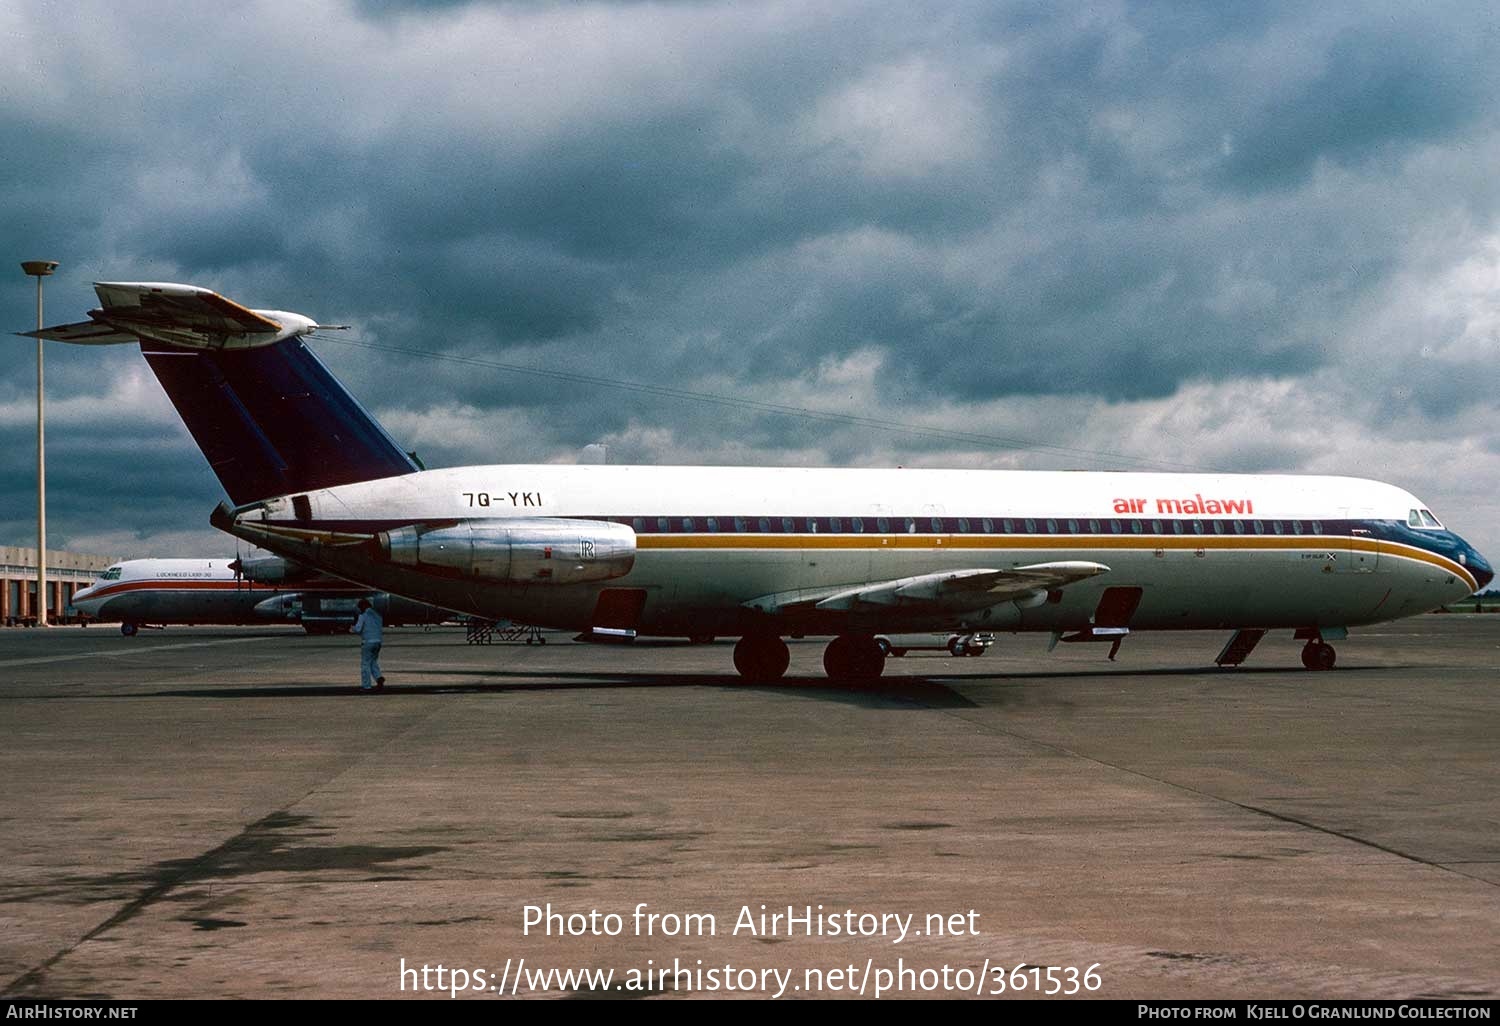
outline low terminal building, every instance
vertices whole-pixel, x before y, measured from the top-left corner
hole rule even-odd
[[[0,546],[0,626],[35,626],[40,608],[37,593],[37,548]],[[111,565],[119,561],[118,557],[49,550],[47,552],[46,581],[48,621],[55,624],[79,622],[78,615],[70,611],[72,596],[94,580]]]

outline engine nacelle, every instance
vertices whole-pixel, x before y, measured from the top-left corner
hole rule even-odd
[[[310,576],[307,568],[296,562],[279,556],[242,557],[230,563],[229,567],[239,573],[244,579],[252,582],[273,585]]]
[[[636,536],[629,526],[610,522],[559,518],[520,518],[508,520],[463,521],[455,525],[437,527],[411,526],[380,533],[377,537],[382,554],[392,563],[413,568],[453,572],[490,581],[513,583],[569,584],[609,580],[627,575],[635,564]]]

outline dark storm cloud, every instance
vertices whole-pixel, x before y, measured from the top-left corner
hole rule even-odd
[[[484,0],[356,0],[355,7],[361,13],[370,17],[376,17],[441,12],[479,2]]]
[[[1237,185],[1268,188],[1307,176],[1317,160],[1359,161],[1384,157],[1400,158],[1399,145],[1445,137],[1480,118],[1493,97],[1494,73],[1484,55],[1493,51],[1495,32],[1481,23],[1478,33],[1457,33],[1438,27],[1428,11],[1413,10],[1381,23],[1354,25],[1340,32],[1328,48],[1318,73],[1306,80],[1286,83],[1234,125],[1238,137],[1235,156],[1226,166],[1227,177]]]
[[[81,319],[98,278],[183,280],[214,287],[240,301],[355,324],[352,339],[379,348],[313,343],[348,386],[435,462],[565,458],[592,440],[614,438],[613,458],[690,458],[694,448],[723,460],[969,459],[954,443],[588,385],[584,378],[616,378],[913,422],[941,412],[957,425],[1108,448],[1110,416],[1130,408],[1159,430],[1130,435],[1144,459],[1182,459],[1205,431],[1173,421],[1183,396],[1201,385],[1232,396],[1278,381],[1319,392],[1348,387],[1349,441],[1408,415],[1437,421],[1494,403],[1493,338],[1479,324],[1486,297],[1469,289],[1446,316],[1407,313],[1467,260],[1484,261],[1497,220],[1496,15],[1485,5],[890,4],[432,3],[365,0],[315,8],[269,2],[206,18],[168,2],[146,8],[18,6],[4,17],[18,71],[0,93],[0,214],[16,252],[65,261],[48,286],[49,321]],[[219,496],[199,457],[153,481],[142,469],[192,450],[149,374],[141,387],[100,406],[105,432],[58,425],[54,504],[79,511],[108,491],[135,532],[168,515],[197,522]],[[1267,438],[1248,428],[1214,441],[1215,459],[1242,469],[1296,469],[1321,449],[1290,416]],[[139,357],[124,350],[59,352],[49,365],[50,396],[100,400]],[[0,374],[7,481],[25,479],[30,344],[17,340]],[[6,325],[30,326],[30,293],[20,276],[0,297]],[[0,522],[24,525],[29,496],[7,487]],[[522,374],[492,364],[533,366],[578,375],[573,381]],[[83,530],[87,514],[62,512],[58,530]]]

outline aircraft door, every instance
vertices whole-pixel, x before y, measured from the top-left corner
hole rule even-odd
[[[1354,573],[1373,573],[1379,571],[1379,543],[1368,525],[1375,519],[1374,509],[1364,508],[1356,508],[1345,511],[1346,518],[1351,525],[1346,539],[1336,561],[1337,572]]]
[[[1126,586],[1113,586],[1105,589],[1096,608],[1092,621],[1094,626],[1105,628],[1124,628],[1128,627],[1143,597],[1142,587]]]

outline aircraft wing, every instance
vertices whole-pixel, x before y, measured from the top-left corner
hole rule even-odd
[[[910,613],[923,610],[960,611],[984,608],[1011,599],[1032,598],[1110,570],[1103,564],[1085,561],[1061,561],[1001,569],[979,568],[945,571],[892,580],[810,591],[798,591],[766,596],[743,603],[748,607],[774,615],[806,611],[842,612],[881,607],[898,607]]]

